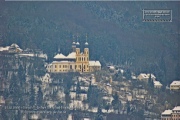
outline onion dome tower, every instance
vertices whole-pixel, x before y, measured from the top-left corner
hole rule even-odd
[[[72,52],[76,52],[76,44],[74,40],[74,36],[73,34],[73,38],[72,47]]]

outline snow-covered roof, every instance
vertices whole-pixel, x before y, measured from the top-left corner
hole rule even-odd
[[[9,50],[9,46],[5,46],[7,47],[0,47],[0,51],[8,51]]]
[[[81,86],[80,85],[80,89],[86,91],[88,91],[89,87]]]
[[[85,45],[88,45],[88,42],[86,42]]]
[[[113,66],[108,66],[109,69],[114,70],[116,68]]]
[[[131,76],[132,79],[137,79],[136,76]]]
[[[79,41],[78,43],[77,41],[76,45],[80,45]]]
[[[154,86],[162,86],[162,84],[158,81],[152,81],[154,82]]]
[[[83,120],[92,120],[89,118],[83,118]]]
[[[30,118],[35,120],[41,118],[36,114],[32,114],[31,116],[32,117]]]
[[[139,74],[144,78],[149,78],[149,76],[147,74],[143,73]]]
[[[14,43],[10,46],[13,47],[19,48],[20,47],[16,44]]]
[[[51,63],[73,63],[75,62],[69,61],[54,61]]]
[[[76,52],[73,52],[71,53],[66,57],[70,59],[75,59],[76,57]]]
[[[89,66],[101,66],[101,65],[99,61],[89,61]]]
[[[65,56],[61,53],[59,54],[58,54],[53,58],[56,59],[65,59],[67,57]]]
[[[41,79],[42,82],[47,83],[51,83],[52,81],[52,80],[49,73],[46,73]]]
[[[75,59],[76,57],[76,52],[71,52],[71,54],[70,52],[68,56],[63,55],[62,53],[58,54],[53,58],[56,59]]]
[[[112,100],[113,100],[115,99],[111,96],[104,96],[103,98],[104,100],[108,100],[112,102]]]
[[[154,74],[151,74],[151,77],[152,79],[156,79],[156,78]],[[150,74],[147,74],[148,78],[150,75]]]
[[[107,86],[111,86],[111,84],[109,83],[106,84]]]
[[[175,85],[180,86],[180,81],[174,81],[169,85],[173,85],[174,86]]]
[[[166,110],[161,114],[164,115],[171,115],[172,111],[173,110]]]
[[[98,107],[93,107],[90,109],[87,110],[95,113],[98,111]]]
[[[44,58],[47,59],[47,54],[34,54],[30,53],[32,54],[18,54],[19,56],[26,57],[32,57],[36,56],[40,58]]]
[[[71,99],[76,97],[76,92],[70,92],[70,95]]]
[[[173,111],[180,111],[180,106],[177,106],[173,108]]]
[[[124,71],[123,68],[122,70],[121,68],[120,71],[123,75]]]

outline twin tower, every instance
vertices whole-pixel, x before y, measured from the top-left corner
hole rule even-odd
[[[72,49],[74,53],[75,51],[76,55],[76,61],[75,59],[76,63],[75,67],[76,71],[83,72],[89,72],[89,51],[87,39],[87,35],[86,37],[86,40],[85,45],[84,52],[81,52],[80,49],[80,43],[78,42],[75,43],[74,41],[72,44]]]

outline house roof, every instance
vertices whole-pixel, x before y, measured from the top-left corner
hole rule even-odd
[[[75,52],[71,52],[71,54],[70,52],[68,56],[63,55],[62,53],[58,54],[53,58],[56,59],[75,59],[76,57],[76,53]]]
[[[32,57],[36,56],[40,58],[44,58],[47,59],[47,54],[19,54],[19,56],[24,57]]]
[[[149,76],[147,74],[143,73],[139,74],[144,78],[149,78]]]
[[[173,112],[175,110],[176,111],[180,111],[180,106],[177,106],[173,108]]]
[[[172,111],[173,110],[166,110],[161,114],[164,115],[171,115]]]
[[[0,51],[8,51],[9,50],[9,46],[5,46],[7,47],[0,47]]]
[[[153,81],[155,86],[162,86],[162,84],[158,81]]]
[[[175,85],[179,86],[180,85],[180,81],[174,81],[169,85]]]
[[[58,59],[65,59],[67,57],[65,56],[61,53],[59,54],[58,54],[53,58]]]
[[[151,74],[151,77],[152,79],[156,79],[156,78],[154,74]],[[148,78],[150,75],[150,74],[147,74]]]
[[[69,54],[66,58],[73,59],[77,58],[76,57],[76,52],[73,52]]]
[[[16,44],[14,43],[10,46],[13,47],[19,48],[20,47]]]
[[[73,63],[75,62],[67,61],[54,61],[51,63]]]
[[[89,61],[89,66],[101,66],[101,65],[99,61]]]

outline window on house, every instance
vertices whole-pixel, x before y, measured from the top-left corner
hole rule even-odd
[[[55,65],[55,68],[57,68],[57,65]]]

